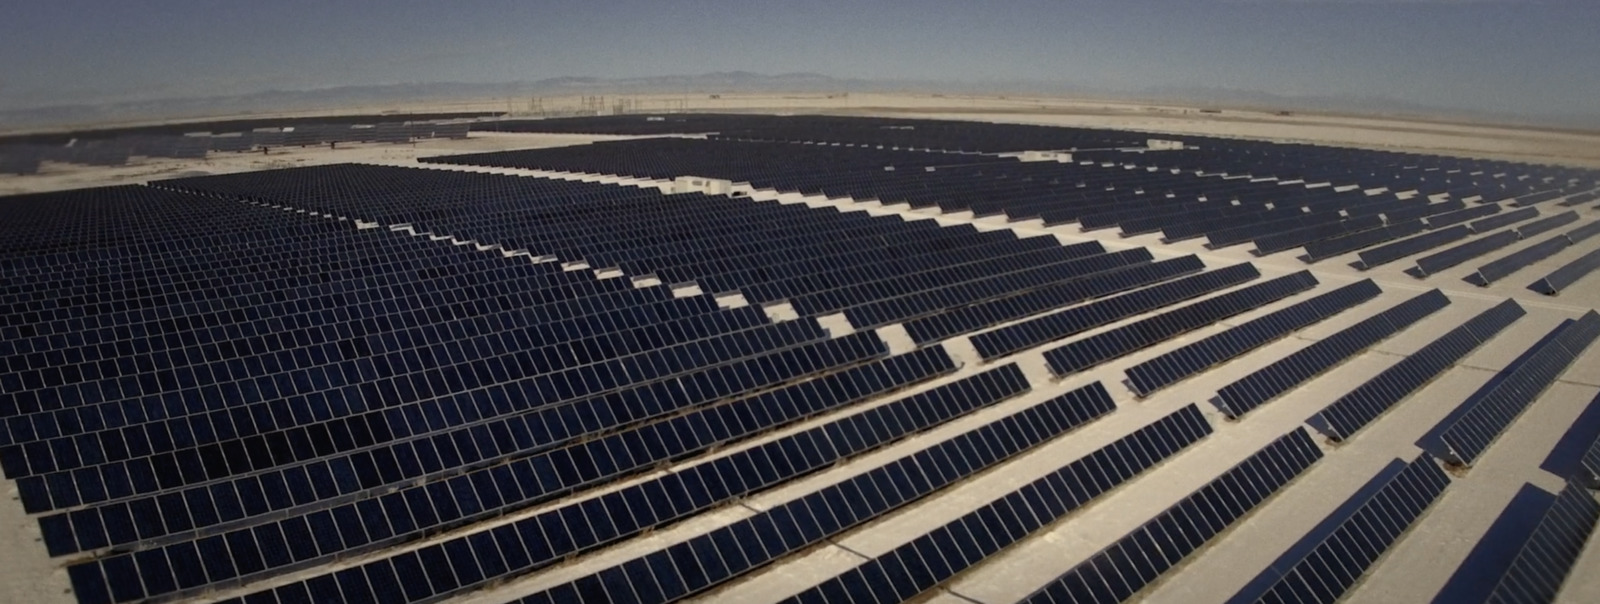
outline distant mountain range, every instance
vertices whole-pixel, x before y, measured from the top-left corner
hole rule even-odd
[[[665,93],[702,94],[772,92],[806,93],[923,92],[965,93],[1052,94],[1290,110],[1437,117],[1536,123],[1544,125],[1591,128],[1600,127],[1600,116],[1509,116],[1435,107],[1382,98],[1289,96],[1235,89],[1162,87],[1136,90],[1107,90],[1041,81],[948,82],[915,80],[876,80],[833,77],[815,73],[788,73],[771,75],[738,71],[634,78],[559,77],[533,81],[500,83],[455,83],[451,82],[363,85],[292,91],[275,90],[241,95],[149,100],[0,110],[0,132],[58,127],[353,108],[418,103],[498,99],[527,99],[537,96],[557,96]]]

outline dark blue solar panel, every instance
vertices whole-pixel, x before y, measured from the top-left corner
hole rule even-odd
[[[1417,267],[1414,276],[1425,277],[1453,267],[1488,253],[1509,246],[1521,239],[1514,230],[1505,230],[1417,259]]]
[[[1420,220],[1414,219],[1364,231],[1356,232],[1332,238],[1310,242],[1305,246],[1307,262],[1313,262],[1361,249],[1384,242],[1421,232],[1427,226]]]
[[[1528,286],[1529,289],[1547,295],[1556,295],[1573,284],[1600,268],[1600,250],[1596,250],[1566,264]]]
[[[1291,354],[1257,371],[1219,389],[1214,403],[1231,418],[1236,418],[1319,375],[1376,343],[1406,328],[1450,304],[1449,298],[1436,289],[1410,299]]]
[[[1485,204],[1454,211],[1429,216],[1424,220],[1430,229],[1437,229],[1497,214],[1502,210],[1498,204]]]
[[[1526,408],[1575,361],[1600,334],[1600,313],[1591,311],[1578,320],[1564,322],[1465,401],[1450,415],[1420,440],[1418,444],[1436,456],[1454,465],[1470,466]]]
[[[1576,211],[1569,211],[1564,213],[1551,216],[1520,226],[1516,229],[1523,239],[1527,239],[1571,223],[1578,221],[1579,217]]]
[[[348,509],[350,522],[338,522],[338,531],[317,543],[300,561],[325,561],[361,547],[350,535],[376,539],[369,528],[386,520],[396,534],[423,530],[502,504],[505,511],[571,492],[575,487],[618,476],[621,470],[645,470],[705,448],[872,397],[921,379],[929,372],[954,369],[942,349],[932,348],[889,359],[886,363],[818,378],[774,393],[707,409],[639,430],[619,433],[563,450],[400,491],[331,510],[334,522]],[[463,564],[482,576],[461,586],[547,565],[557,560],[687,516],[726,500],[747,495],[1025,392],[1029,385],[1015,365],[1009,365],[738,453],[727,458],[636,485],[622,491],[527,518],[513,526],[527,544],[520,567],[484,567],[459,554],[448,554],[453,564]],[[566,525],[560,536],[532,540],[543,525]],[[447,547],[475,548],[485,532],[446,543]],[[257,552],[259,546],[242,537],[232,552]],[[592,476],[580,468],[611,464],[609,475]],[[288,535],[304,521],[295,518],[276,523]],[[329,511],[311,514],[313,532],[318,518],[329,518]],[[287,562],[276,565],[268,563],[263,568],[284,570]],[[742,426],[739,418],[764,417]],[[452,592],[453,588],[434,588],[433,593]],[[248,529],[227,535],[254,535]],[[360,507],[368,502],[373,506],[370,514]]]
[[[1568,207],[1580,205],[1592,202],[1600,198],[1600,193],[1594,192],[1580,194],[1571,196],[1567,199],[1557,204],[1561,206]]]
[[[726,571],[696,587],[700,590],[765,565],[848,528],[873,519],[923,497],[959,479],[1000,462],[1075,427],[1108,410],[1109,396],[1098,383],[1040,404],[875,469],[690,540],[695,559],[702,565],[715,558]],[[1160,429],[1149,429],[1129,438],[1126,447],[1145,446],[1173,452],[1209,434],[1210,428],[1193,405],[1158,422]],[[1011,535],[1021,536],[1021,515],[989,516],[982,551],[993,553]],[[592,576],[616,586],[638,591],[640,578],[617,575],[616,570],[671,557],[670,551],[658,551]],[[641,597],[641,601],[668,601],[693,593],[686,584],[683,591]],[[794,539],[760,539],[764,532],[792,534]],[[526,601],[542,601],[561,593],[559,588],[544,595],[531,596]],[[990,443],[991,452],[969,449],[981,441]],[[826,526],[812,527],[812,523],[829,516]],[[757,544],[766,546],[758,551],[748,546]],[[962,456],[976,462],[957,461]],[[588,579],[579,579],[575,587]]]
[[[875,602],[899,602],[909,600],[965,570],[982,563],[984,559],[1046,527],[1110,489],[1129,480],[1210,433],[1192,405],[1174,416],[1188,413],[1187,424],[1165,420],[1142,429],[1067,466],[1008,493],[983,506],[847,571],[784,600],[790,603],[826,602],[828,593],[850,592],[852,585],[865,584]],[[1304,446],[1293,452],[1274,448],[1274,461],[1281,458],[1290,465],[1307,463],[1321,452],[1300,432]],[[976,535],[988,533],[984,545],[957,551],[944,550],[939,544],[977,542]],[[1093,484],[1078,477],[1089,475],[1106,475],[1107,484]],[[1166,426],[1174,427],[1181,436],[1164,438],[1159,431]],[[1112,461],[1119,455],[1126,463]]]
[[[1382,291],[1370,280],[1363,280],[1249,321],[1212,336],[1197,341],[1127,369],[1129,384],[1139,396],[1143,397],[1204,370],[1376,297]]]
[[[1560,252],[1572,244],[1565,236],[1558,235],[1508,255],[1479,267],[1476,272],[1464,278],[1467,282],[1483,287],[1512,274],[1530,265]]]
[[[1165,283],[1111,298],[1101,300],[992,331],[975,335],[970,339],[981,356],[990,360],[1118,320],[1212,292],[1256,278],[1260,274],[1251,264],[1243,263]]]
[[[1207,299],[1163,314],[1092,336],[1046,351],[1045,358],[1055,376],[1064,376],[1081,371],[1109,360],[1152,345],[1169,338],[1316,287],[1317,281],[1307,270],[1296,273]]]
[[[1407,464],[1397,460],[1391,470],[1381,474],[1309,533],[1230,599],[1229,603],[1303,601],[1336,602],[1439,496],[1450,483],[1448,475],[1428,457],[1422,456]],[[1348,549],[1345,544],[1358,544],[1358,548]]]
[[[1476,233],[1483,233],[1525,220],[1540,216],[1538,208],[1526,208],[1504,213],[1474,221],[1468,226]]]
[[[1510,601],[1515,600],[1554,601],[1567,577],[1584,549],[1600,517],[1600,504],[1582,484],[1569,482],[1546,512],[1484,601]]]
[[[1579,482],[1569,482],[1559,494],[1553,495],[1532,485],[1524,485],[1483,536],[1435,598],[1434,602],[1552,601],[1600,516],[1600,506]]]
[[[1022,601],[1032,603],[1061,602],[1099,602],[1114,604],[1139,591],[1258,506],[1320,459],[1324,455],[1304,430],[1298,429],[1273,442],[1109,547],[1055,579]],[[1100,577],[1120,576],[1124,582],[1104,585]]]
[[[1472,233],[1464,224],[1427,233],[1362,251],[1358,254],[1360,270],[1366,270],[1469,237]]]
[[[943,313],[910,321],[903,325],[917,345],[925,345],[950,337],[983,329],[1000,323],[1054,310],[1063,306],[1160,282],[1203,270],[1205,265],[1196,257],[1192,255],[1103,273],[1048,286],[1017,295],[950,310]]]
[[[1309,424],[1331,439],[1346,439],[1479,347],[1527,312],[1512,300],[1507,300],[1455,328],[1339,398],[1308,420]]]

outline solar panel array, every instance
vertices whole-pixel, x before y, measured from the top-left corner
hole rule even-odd
[[[1479,267],[1477,271],[1465,278],[1467,282],[1480,286],[1487,286],[1535,263],[1560,253],[1567,248],[1591,237],[1597,232],[1593,222],[1568,232],[1551,237]],[[1531,233],[1542,233],[1556,226],[1549,226],[1535,229],[1518,229],[1519,235],[1525,238]],[[1552,224],[1559,225],[1570,224],[1578,219],[1574,216],[1570,219],[1557,216],[1552,219],[1562,219]],[[1570,274],[1574,280],[1582,275]],[[1559,276],[1557,280],[1567,278],[1567,275]]]
[[[1582,483],[1569,482],[1558,494],[1553,495],[1531,485],[1524,485],[1451,578],[1437,598],[1439,602],[1553,601],[1600,517],[1600,504]]]
[[[1025,602],[1093,602],[1110,604],[1127,600],[1240,519],[1324,456],[1304,430],[1297,430],[1278,439],[1104,550],[1067,572],[1027,598]]]
[[[1408,173],[1430,163],[1456,166],[1445,174],[1374,179],[1370,173],[1323,174],[1296,160],[1291,164],[1238,165],[1239,158],[1257,151],[1256,145],[1237,141],[1182,137],[1206,149],[1151,153],[1108,151],[1080,153],[1068,162],[1017,162],[992,154],[915,152],[926,147],[897,143],[891,132],[920,132],[885,123],[874,126],[855,124],[856,118],[837,118],[848,125],[832,130],[816,126],[808,136],[785,134],[784,126],[752,126],[746,133],[707,140],[670,138],[612,141],[561,149],[540,149],[425,158],[426,162],[623,175],[659,179],[688,175],[726,179],[761,189],[906,204],[980,216],[1003,215],[1012,221],[1041,220],[1048,226],[1077,222],[1086,230],[1117,227],[1126,235],[1160,232],[1166,242],[1205,237],[1213,248],[1253,242],[1261,255],[1303,247],[1312,262],[1423,234],[1370,251],[1363,262],[1369,268],[1465,238],[1474,228],[1524,219],[1533,208],[1502,213],[1498,201],[1534,192],[1543,196],[1582,186],[1571,179],[1559,186],[1555,174],[1539,180],[1514,180],[1493,161],[1461,166],[1446,158],[1406,158],[1418,164],[1396,169]],[[1415,193],[1407,196],[1341,188],[1352,183]],[[1269,168],[1267,179],[1233,177]],[[1036,140],[1033,149],[1068,148]],[[1325,152],[1293,148],[1293,153],[1317,157]],[[932,147],[961,150],[963,145],[950,141]],[[717,115],[701,122],[687,117],[682,124],[718,122]],[[1310,179],[1331,177],[1331,187]]]
[[[221,202],[146,186],[17,198],[14,236],[6,237],[9,316],[37,323],[7,327],[9,406],[0,458],[42,526],[50,553],[112,552],[69,568],[77,592],[87,601],[187,593],[392,544],[551,497],[949,372],[955,367],[937,346],[889,359],[882,342],[866,332],[832,339],[810,319],[771,324],[757,308],[722,309],[709,296],[678,297],[665,287],[645,288],[379,229],[356,230],[349,220],[297,218],[253,204]],[[162,277],[148,294],[132,298],[106,298],[129,269]],[[752,398],[736,398],[786,383],[796,385]],[[92,326],[90,341],[61,339]],[[106,359],[99,365],[62,365],[74,359]],[[203,561],[204,574],[172,571]],[[397,490],[391,485],[430,478],[429,483]],[[60,291],[82,292],[61,308]]]
[[[1336,602],[1450,485],[1450,478],[1432,459],[1422,456],[1409,462],[1399,460],[1365,486],[1233,597],[1229,602]]]
[[[1363,280],[1247,322],[1223,332],[1192,343],[1128,369],[1129,383],[1140,396],[1147,396],[1157,390],[1317,322],[1371,299],[1382,293],[1372,280]]]
[[[1219,389],[1214,404],[1231,418],[1237,418],[1339,364],[1361,351],[1399,332],[1450,304],[1450,299],[1436,289],[1412,298],[1310,345]]]
[[[804,115],[785,116],[742,114],[667,114],[663,115],[624,115],[539,119],[505,120],[484,123],[484,130],[508,132],[530,132],[629,135],[704,134],[723,139],[861,146],[977,153],[987,153],[1044,149],[1096,149],[1143,146],[1149,137],[1134,133],[1111,130],[1047,127],[1012,124],[991,124],[922,119]]]
[[[1018,395],[1029,387],[1015,365],[1008,365],[968,378],[704,464],[575,505],[566,506],[471,536],[373,561],[353,569],[280,586],[272,591],[279,600],[306,598],[356,598],[356,592],[381,596],[382,601],[422,601],[555,563],[565,558],[658,527],[794,478]],[[1042,411],[1068,414],[1069,422],[1084,422],[1108,411],[1109,398],[1099,403],[1073,398],[1078,407]],[[501,563],[483,564],[490,556]],[[802,413],[822,410],[802,409]]]
[[[1591,311],[1579,319],[1564,322],[1477,392],[1460,405],[1455,412],[1419,443],[1433,454],[1455,465],[1470,466],[1494,440],[1561,374],[1567,369],[1600,334],[1600,313]]]
[[[811,545],[851,526],[878,517],[1080,425],[1105,409],[1105,390],[1091,387],[1029,408],[811,494],[679,544],[522,599],[522,603],[615,600],[658,602],[675,600],[759,567],[782,555]],[[1130,435],[1127,447],[1179,449],[1209,433],[1210,429],[1193,406],[1169,416],[1160,429],[1152,426],[1145,435]],[[1025,530],[1018,515],[1002,517],[992,511],[984,515],[996,523],[983,542],[974,535],[950,536],[959,540],[956,550],[980,559],[993,551],[984,548]],[[1172,424],[1172,437],[1162,433],[1166,424]]]
[[[1503,330],[1527,312],[1513,300],[1507,300],[1483,312],[1434,340],[1426,346],[1339,398],[1309,420],[1311,425],[1330,438],[1346,439]]]
[[[984,359],[990,360],[1095,328],[1115,321],[1247,282],[1260,276],[1254,266],[1246,263],[1207,272],[1068,309],[973,336],[970,341]]]
[[[1111,359],[1119,357],[1169,338],[1222,320],[1314,287],[1317,281],[1307,272],[1300,272],[1213,297],[1163,314],[1092,336],[1046,351],[1045,358],[1053,374],[1059,377],[1082,371]]]
[[[1562,251],[1600,235],[1600,222],[1554,211],[1600,186],[1591,173],[1548,166],[1189,137],[1181,151],[1145,152],[1139,133],[886,119],[711,115],[640,121],[630,117],[501,123],[508,130],[719,132],[709,140],[661,139],[437,158],[430,163],[641,175],[723,177],[764,189],[908,205],[863,213],[807,204],[465,170],[337,165],[194,178],[0,199],[0,466],[75,600],[87,603],[197,599],[245,602],[508,600],[668,602],[690,597],[830,602],[911,601],[942,587],[955,597],[1091,517],[1127,520],[1070,560],[1043,559],[1024,581],[995,587],[1031,601],[1123,601],[1145,596],[1196,558],[1214,567],[1217,542],[1330,466],[1366,481],[1319,521],[1307,518],[1270,565],[1235,569],[1255,577],[1233,599],[1334,601],[1350,593],[1453,483],[1470,492],[1488,466],[1466,473],[1527,409],[1586,386],[1569,381],[1600,327],[1595,311],[1564,321],[1422,436],[1427,456],[1361,471],[1351,438],[1399,405],[1441,404],[1428,384],[1460,366],[1525,316],[1542,325],[1570,310],[1391,288],[1384,265],[1414,257],[1422,279],[1558,228]],[[1600,482],[1600,404],[1568,428],[1544,467],[1572,481],[1560,495],[1519,494],[1472,560],[1478,592],[1557,594],[1600,513],[1585,489]],[[1300,271],[1277,258],[1229,264],[1190,253],[1203,245],[1222,259],[1299,249],[1312,261],[1349,255],[1374,279],[1335,265]],[[1192,399],[1211,395],[1224,416],[1283,436],[1208,438],[1215,428]],[[1591,269],[1583,255],[1533,288],[1565,290]],[[262,135],[276,145],[312,139],[338,127],[320,122]],[[996,151],[1074,148],[1071,161],[1023,162]],[[1125,377],[1137,400],[1121,404],[1101,382]],[[1150,248],[1063,229],[1159,238]],[[1255,369],[1220,380],[1200,379],[1235,359]],[[1311,338],[1306,328],[1353,314],[1366,316]],[[406,127],[372,127],[372,141],[410,136]],[[1305,386],[1283,410],[1254,411]],[[1342,384],[1347,363],[1374,377]],[[1430,344],[1397,355],[1388,340]],[[1453,480],[1433,458],[1459,467]]]
[[[59,140],[53,137],[33,142],[0,143],[0,174],[34,175],[44,161],[95,166],[115,166],[125,164],[133,157],[204,159],[212,152],[243,152],[276,147],[301,147],[353,142],[376,142],[401,143],[434,138],[462,139],[468,136],[472,123],[463,121],[396,121],[393,116],[368,122],[330,123],[318,120],[293,119],[192,124],[187,130],[173,131],[169,128],[120,130],[83,133],[87,138],[70,137]],[[252,129],[228,130],[248,124]]]
[[[1195,406],[1189,406],[1073,463],[1033,481],[891,551],[789,598],[786,602],[877,601],[899,602],[909,600],[1050,524],[1209,434],[1211,430]],[[1103,477],[1101,481],[1085,480],[1087,476]]]

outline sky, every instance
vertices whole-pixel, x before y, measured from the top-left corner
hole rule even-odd
[[[1185,0],[1057,1],[1037,0],[745,0],[519,0],[53,0],[15,3],[0,14],[0,109],[411,82],[511,82],[565,76],[632,77],[742,70],[761,73],[814,72],[837,77],[971,82],[1028,80],[1128,92],[1159,88],[1219,88],[1288,95],[1375,98],[1512,115],[1600,116],[1600,0]]]

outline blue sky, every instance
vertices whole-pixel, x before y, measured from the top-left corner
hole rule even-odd
[[[1306,96],[1382,97],[1436,106],[1523,115],[1600,115],[1600,1],[1460,0],[1139,0],[1079,2],[1038,0],[796,1],[633,0],[548,2],[499,0],[182,0],[118,1],[54,0],[14,3],[0,21],[0,109],[62,104],[405,82],[499,82],[563,76],[624,77],[740,70],[768,73],[807,71],[842,77],[959,80],[1038,80],[1126,90],[1159,87],[1217,87]]]

